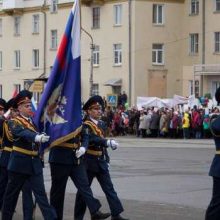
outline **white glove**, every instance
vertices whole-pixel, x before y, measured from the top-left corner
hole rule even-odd
[[[48,142],[50,138],[50,136],[48,136],[45,134],[37,134],[35,137],[35,142],[42,143]]]
[[[119,145],[115,140],[111,139],[107,140],[107,145],[109,148],[110,146],[112,150],[116,150]]]
[[[86,151],[85,147],[81,147],[77,150],[76,151],[76,157],[79,158],[83,155],[84,155]]]

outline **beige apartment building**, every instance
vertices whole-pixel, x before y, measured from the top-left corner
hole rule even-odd
[[[220,0],[112,0],[81,0],[81,11],[82,27],[81,44],[82,86],[82,101],[86,100],[90,94],[99,94],[103,96],[110,94],[118,94],[123,91],[127,93],[130,105],[135,104],[137,96],[155,96],[163,98],[170,98],[175,94],[188,96],[194,93],[199,96],[209,93],[213,96],[216,88],[220,86],[220,22]],[[59,43],[65,28],[67,19],[73,4],[73,0],[0,0],[0,96],[9,99],[12,95],[14,88],[22,89],[29,88],[34,91],[35,96],[38,100],[46,79],[49,75],[54,61]]]

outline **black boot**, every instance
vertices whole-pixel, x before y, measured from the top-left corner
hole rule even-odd
[[[91,215],[91,220],[100,220],[108,218],[110,215],[110,213],[102,213],[101,211],[97,211],[97,212]]]
[[[112,216],[111,220],[130,220],[127,218],[122,217],[120,214],[116,216]]]

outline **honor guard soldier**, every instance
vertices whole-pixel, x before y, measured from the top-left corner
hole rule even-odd
[[[220,115],[215,114],[211,117],[210,122],[210,128],[215,142],[216,152],[214,157],[210,168],[209,175],[212,176],[213,180],[213,184],[212,197],[209,205],[206,212],[205,219],[206,220],[219,220],[220,218]],[[215,96],[217,103],[220,103],[220,86],[216,91]]]
[[[7,104],[5,100],[1,98],[0,99],[0,159],[3,151],[3,149],[4,147],[2,139],[3,139],[3,131],[5,119],[4,115],[6,108],[6,104]],[[5,181],[4,176],[4,172],[2,168],[1,163],[0,164],[0,191],[1,193],[1,189],[5,190],[5,186],[7,183],[7,178]],[[2,196],[0,192],[0,211],[2,207],[3,195]]]
[[[77,136],[59,145],[51,147],[49,154],[49,161],[50,165],[51,175],[52,184],[50,194],[50,203],[56,210],[57,216],[57,220],[63,220],[63,212],[65,193],[66,186],[69,176],[76,187],[81,194],[83,199],[88,207],[91,215],[91,220],[105,219],[109,217],[111,213],[103,213],[99,210],[101,206],[100,201],[93,197],[93,195],[89,183],[84,162],[82,158],[77,159],[76,154],[80,148],[80,135]],[[89,137],[84,137],[85,140]]]
[[[6,101],[4,99],[0,98],[0,156],[1,154],[3,149],[2,148],[2,142],[3,128],[3,124],[5,119],[4,116],[6,105]]]
[[[109,171],[109,158],[107,150],[108,146],[112,148],[112,150],[117,150],[118,144],[115,140],[111,139],[106,139],[104,136],[104,122],[100,120],[104,106],[101,96],[93,96],[87,101],[83,107],[83,109],[87,114],[83,124],[82,134],[82,138],[88,135],[89,139],[82,139],[82,147],[77,152],[77,157],[81,157],[85,152],[85,160],[87,167],[87,173],[90,185],[95,177],[101,186],[102,189],[106,196],[111,212],[111,220],[129,220],[121,216],[120,213],[124,211],[123,207],[121,203],[113,186]],[[80,192],[78,191],[76,196],[75,207],[75,220],[83,220],[86,208],[86,205],[84,201]]]
[[[18,109],[19,113],[15,118],[11,119],[8,123],[10,131],[13,137],[13,145],[8,166],[8,182],[4,198],[2,210],[2,220],[11,220],[13,216],[17,202],[19,194],[22,188],[27,180],[30,184],[37,202],[39,206],[43,216],[45,220],[56,220],[56,215],[55,210],[49,205],[45,190],[43,176],[42,163],[38,151],[40,143],[44,143],[49,140],[49,136],[43,134],[39,134],[30,117],[32,113],[31,101],[32,93],[26,90],[22,90],[15,98],[15,107]]]
[[[3,131],[2,144],[3,148],[2,153],[0,157],[0,208],[1,210],[4,196],[8,180],[8,173],[7,168],[12,150],[13,144],[13,138],[9,129],[8,124],[9,120],[17,116],[17,111],[14,107],[14,97],[7,102],[6,109],[7,112],[4,114],[7,114],[5,121],[4,119],[3,127]],[[31,220],[33,215],[33,199],[32,194],[31,187],[29,182],[26,182],[22,188],[22,192],[23,212],[23,219],[26,220]]]

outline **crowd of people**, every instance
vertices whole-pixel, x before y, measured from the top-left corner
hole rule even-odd
[[[108,135],[112,136],[135,135],[138,137],[146,138],[149,137],[154,138],[158,137],[165,138],[182,138],[187,139],[192,138],[199,139],[204,138],[208,138],[212,137],[212,136],[209,124],[211,116],[214,114],[219,114],[219,108],[215,107],[209,110],[204,108],[199,108],[195,105],[192,109],[188,109],[182,112],[178,110],[163,108],[159,109],[154,107],[144,108],[140,110],[134,107],[127,110],[123,105],[120,105],[115,108],[115,107],[106,106],[105,110],[102,117],[102,120],[105,121],[108,129]]]

